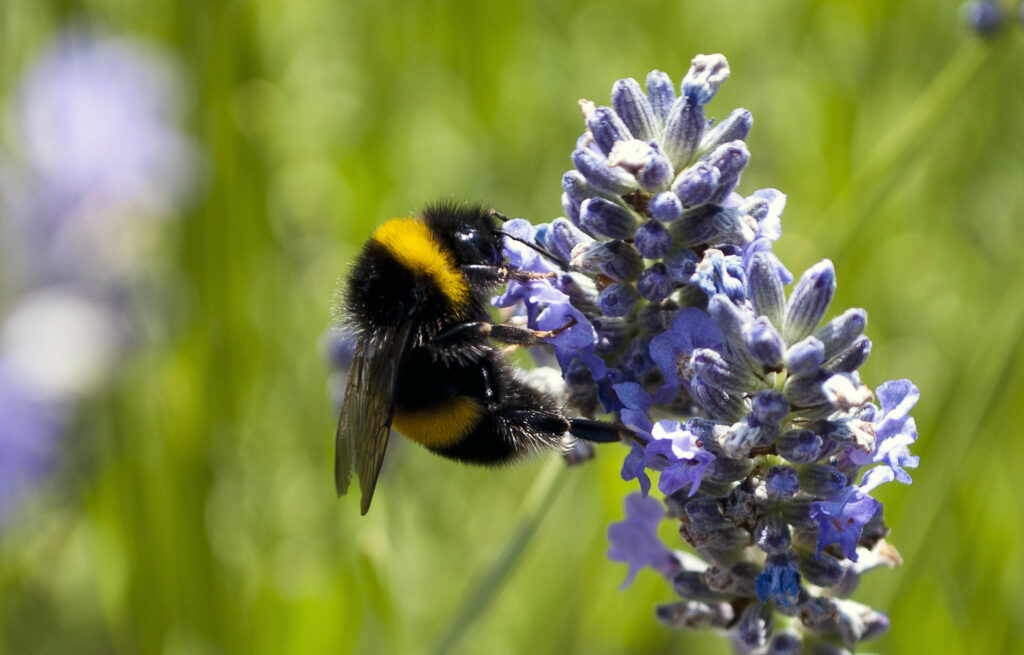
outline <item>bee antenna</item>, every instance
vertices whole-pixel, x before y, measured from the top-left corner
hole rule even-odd
[[[514,235],[498,230],[494,232],[496,235],[503,236],[521,243],[526,246],[532,249],[556,264],[564,271],[569,271],[567,263],[562,260],[549,251],[532,242]]]
[[[497,219],[504,223],[509,221],[510,219],[506,216],[495,209],[492,208],[488,210],[488,215]]]

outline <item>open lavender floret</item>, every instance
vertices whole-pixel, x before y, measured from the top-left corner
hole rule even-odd
[[[771,250],[780,235],[785,195],[772,188],[741,195],[736,189],[750,154],[744,141],[753,123],[749,112],[740,108],[713,126],[704,110],[730,72],[724,55],[697,55],[677,92],[666,73],[651,71],[644,91],[633,78],[614,83],[610,107],[580,101],[586,125],[562,181],[564,216],[539,227],[517,218],[504,229],[551,252],[564,268],[513,239],[505,239],[511,266],[557,276],[511,283],[495,304],[504,308],[523,303],[527,325],[544,331],[572,325],[549,338],[569,389],[569,402],[582,414],[611,413],[634,437],[621,471],[624,480],[636,480],[640,491],[626,498],[626,519],[609,527],[610,558],[629,565],[626,585],[646,566],[670,580],[677,599],[656,608],[660,621],[675,628],[717,628],[727,633],[738,653],[839,653],[887,630],[886,615],[849,599],[866,569],[899,564],[899,555],[887,542],[881,503],[870,492],[888,481],[911,482],[906,470],[919,464],[908,448],[918,435],[910,411],[920,394],[909,380],[886,381],[872,392],[857,373],[871,351],[864,309],[829,312],[837,280],[832,262],[826,259],[806,270],[787,295],[793,276]],[[672,551],[657,535],[661,520],[675,521],[691,552]],[[662,501],[649,495],[655,477]]]

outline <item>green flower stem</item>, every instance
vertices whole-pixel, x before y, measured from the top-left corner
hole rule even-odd
[[[520,521],[505,547],[480,577],[477,585],[466,598],[450,627],[434,652],[438,655],[450,653],[470,627],[484,612],[509,578],[515,565],[524,552],[534,534],[568,479],[568,466],[559,458],[551,458],[539,475],[527,495]]]

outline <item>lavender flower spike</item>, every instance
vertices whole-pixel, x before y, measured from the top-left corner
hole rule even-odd
[[[677,93],[669,76],[657,70],[646,76],[646,94],[632,78],[614,84],[610,108],[583,101],[585,130],[562,185],[565,215],[535,233],[513,221],[503,228],[543,246],[573,270],[569,275],[548,264],[553,277],[513,283],[495,303],[503,307],[522,302],[531,328],[556,328],[575,318],[575,327],[551,339],[576,411],[592,415],[599,403],[633,438],[621,468],[621,477],[641,490],[626,498],[626,519],[609,527],[610,559],[628,564],[627,585],[643,567],[661,573],[678,599],[655,608],[659,621],[674,628],[721,630],[740,654],[845,652],[887,629],[885,615],[846,599],[860,575],[879,561],[898,562],[893,546],[880,541],[887,530],[881,503],[870,494],[889,480],[907,483],[920,460],[909,452],[918,435],[911,411],[920,395],[910,380],[887,381],[872,392],[857,372],[871,351],[864,309],[839,310],[827,321],[836,286],[836,267],[827,259],[811,267],[786,294],[793,277],[771,249],[780,235],[786,196],[774,188],[740,192],[742,171],[753,158],[745,140],[752,124],[750,113],[740,108],[707,132],[709,104],[730,73],[723,55],[696,56]],[[662,520],[671,520],[690,552],[674,552],[656,536]],[[510,264],[531,270],[541,266],[521,243],[508,242]]]

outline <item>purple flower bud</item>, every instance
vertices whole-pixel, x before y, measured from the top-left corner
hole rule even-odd
[[[535,242],[543,248],[547,248],[547,237],[550,230],[550,224],[536,224],[535,229],[534,238]]]
[[[741,215],[734,209],[712,204],[706,204],[686,211],[679,220],[671,224],[670,231],[675,241],[684,246],[695,247],[712,244],[733,245],[743,245],[750,242],[754,235],[750,227],[744,224]]]
[[[569,197],[567,193],[562,193],[560,198],[563,211],[568,219],[575,224],[579,224],[579,205],[574,205]]]
[[[583,271],[595,274],[602,274],[618,282],[637,279],[643,270],[643,259],[632,245],[620,240],[613,240],[583,245],[579,245],[573,248],[571,263],[573,267]]]
[[[673,300],[663,300],[665,301],[647,303],[640,311],[637,316],[637,324],[643,332],[651,336],[656,336],[669,329],[679,307]]]
[[[652,142],[651,150],[640,169],[634,174],[642,190],[652,193],[661,191],[668,187],[674,176],[674,171],[671,163],[657,144]]]
[[[753,119],[751,113],[745,109],[739,108],[732,111],[730,115],[707,132],[700,145],[700,151],[710,151],[724,143],[739,140],[744,140],[751,130]]]
[[[722,529],[730,526],[723,513],[717,499],[709,497],[691,497],[685,505],[685,513],[687,518],[698,530],[707,531]]]
[[[737,642],[747,649],[754,650],[762,648],[767,644],[772,632],[772,610],[770,606],[757,602],[751,602],[742,612],[735,628]]]
[[[656,609],[656,617],[663,624],[671,628],[692,630],[706,628],[723,629],[732,624],[734,620],[734,610],[728,602],[712,603],[706,603],[691,601],[684,601],[659,605]]]
[[[668,273],[673,282],[677,284],[683,284],[687,283],[696,270],[697,265],[700,260],[698,256],[690,249],[681,246],[677,246],[670,249],[663,259],[665,265]]]
[[[823,317],[832,299],[836,285],[834,266],[830,260],[826,259],[813,266],[804,273],[790,297],[786,307],[782,329],[782,333],[787,343],[794,343],[811,334]]]
[[[783,394],[774,390],[763,390],[754,395],[751,400],[752,410],[752,415],[758,422],[768,424],[777,424],[782,422],[789,410],[788,402]]]
[[[744,335],[745,329],[751,322],[751,318],[748,312],[738,306],[724,294],[719,293],[713,296],[708,303],[707,313],[714,322],[721,330],[727,340],[735,344],[743,344],[745,340]]]
[[[681,84],[681,93],[685,96],[692,98],[694,102],[700,105],[707,104],[717,92],[720,85],[728,79],[730,70],[725,56],[717,53],[710,55],[698,55],[693,58],[689,69]]]
[[[800,655],[803,651],[803,644],[802,637],[797,633],[789,631],[786,631],[775,634],[769,643],[766,655]]]
[[[641,296],[646,299],[652,301],[659,301],[669,296],[674,289],[674,285],[667,272],[665,265],[661,263],[656,263],[643,271],[637,283],[637,288]]]
[[[754,580],[761,568],[752,562],[742,561],[728,568],[712,565],[705,570],[703,577],[710,588],[733,596],[752,597],[756,594]]]
[[[672,582],[674,591],[681,597],[688,600],[711,602],[722,601],[726,597],[721,593],[711,589],[704,581],[701,573],[694,571],[684,571],[679,572],[673,577]]]
[[[694,351],[691,361],[691,365],[695,375],[708,384],[728,393],[741,394],[747,393],[751,388],[757,384],[757,380],[746,367],[727,360],[714,350],[705,348],[701,348]]]
[[[772,513],[762,517],[756,526],[754,534],[756,543],[761,550],[769,554],[778,553],[789,548],[791,540],[789,527],[780,515]]]
[[[807,464],[799,471],[801,489],[810,495],[820,498],[828,498],[840,492],[846,485],[846,476],[833,466],[817,464]]]
[[[799,491],[799,479],[797,471],[789,466],[781,465],[773,467],[766,473],[765,480],[766,490],[770,498],[774,497],[779,498],[788,498],[793,496]]]
[[[834,630],[834,621],[837,614],[836,600],[826,597],[809,595],[800,599],[798,615],[801,623],[806,627],[818,632],[828,632]],[[849,653],[835,645],[820,641],[814,645],[813,655],[849,655]]]
[[[637,189],[637,183],[634,177],[622,168],[609,166],[603,157],[589,149],[576,149],[571,156],[575,166],[589,184],[598,190],[615,195],[624,195]]]
[[[875,638],[888,630],[890,621],[886,615],[862,604],[847,600],[836,601],[839,609],[837,625],[839,634],[844,644],[852,649],[857,643]]]
[[[779,370],[783,362],[785,344],[778,332],[766,317],[761,316],[754,320],[744,325],[741,333],[742,343],[753,359],[769,370]]]
[[[784,356],[785,365],[789,374],[798,376],[811,374],[819,368],[825,359],[825,347],[816,337],[809,336],[794,344],[787,350]]]
[[[552,222],[548,238],[547,247],[556,257],[566,262],[570,261],[573,249],[580,244],[589,244],[594,243],[594,239],[579,229],[569,221],[563,218],[557,218]]]
[[[721,202],[729,196],[737,185],[743,170],[749,161],[750,155],[746,145],[743,141],[732,141],[719,146],[706,156],[706,161],[717,169],[720,174],[718,186],[710,198],[710,202]]]
[[[779,275],[775,257],[771,253],[759,252],[753,255],[747,268],[748,292],[751,301],[757,314],[764,316],[774,325],[781,325],[785,303],[785,297],[782,280]]]
[[[801,591],[800,577],[792,558],[783,554],[768,556],[763,572],[756,579],[756,591],[759,599],[763,602],[771,601],[783,607],[791,607],[797,603]]]
[[[631,211],[621,206],[603,198],[591,198],[583,201],[580,207],[580,225],[594,234],[614,239],[623,239],[632,237],[637,228],[637,219]]]
[[[683,207],[678,196],[672,192],[662,192],[652,198],[648,205],[648,212],[651,216],[659,221],[667,223],[677,220],[682,214]]]
[[[703,107],[687,97],[679,97],[675,101],[667,118],[662,140],[663,149],[676,170],[680,170],[688,164],[696,151],[701,139],[706,121]]]
[[[572,305],[586,315],[596,315],[598,311],[596,305],[597,291],[591,279],[580,273],[561,274],[553,285],[567,295]]]
[[[604,315],[614,317],[627,316],[632,310],[639,299],[637,292],[631,284],[619,282],[609,285],[600,294],[598,298],[598,306]]]
[[[728,456],[734,458],[745,458],[749,456],[752,450],[768,447],[778,434],[778,426],[760,424],[749,417],[732,425],[719,440],[724,453]],[[733,395],[729,397],[737,399],[742,397]]]
[[[822,368],[814,372],[803,376],[792,376],[788,377],[782,391],[789,400],[792,407],[796,409],[814,407],[828,402],[822,387],[824,383],[834,374]]]
[[[832,587],[840,581],[844,574],[843,568],[840,562],[830,554],[823,552],[817,555],[810,553],[801,556],[799,560],[799,569],[808,582],[823,587]]]
[[[702,160],[697,162],[680,173],[672,184],[672,190],[678,197],[682,205],[686,207],[691,207],[708,202],[719,186],[721,176],[721,172],[707,161]]]
[[[750,460],[740,460],[723,457],[718,457],[709,467],[705,473],[703,481],[715,483],[729,483],[741,480],[747,477],[754,466]],[[707,441],[711,445],[711,439]]]
[[[676,98],[674,86],[669,76],[662,71],[652,70],[646,78],[646,88],[653,113],[657,120],[659,132],[666,122]]]
[[[737,396],[726,393],[708,385],[696,377],[691,383],[691,391],[694,398],[698,403],[712,419],[730,422],[730,423],[738,421],[749,411],[749,406],[745,400]]]
[[[791,462],[799,464],[814,462],[822,457],[826,451],[826,445],[821,436],[809,430],[792,430],[781,435],[777,441],[777,449],[780,456]]]
[[[602,106],[589,113],[585,119],[586,124],[599,148],[607,155],[611,152],[617,142],[631,140],[633,136],[623,121],[611,108]]]
[[[843,372],[852,372],[857,370],[865,363],[869,356],[871,351],[871,342],[869,338],[865,336],[860,336],[854,341],[852,345],[825,363],[828,369],[838,373]]]
[[[842,411],[847,411],[859,408],[870,402],[873,396],[870,389],[865,385],[861,383],[859,377],[854,373],[837,373],[828,378],[822,385],[822,392],[830,404]]]
[[[792,526],[794,530],[807,531],[816,529],[816,524],[810,517],[810,509],[813,499],[803,496],[797,496],[786,499],[778,504],[785,521]]]
[[[566,209],[567,216],[575,223],[578,222],[580,206],[584,200],[596,196],[596,190],[588,184],[582,174],[575,170],[570,170],[565,173],[562,178],[562,187],[564,192],[563,199],[563,209],[566,202],[573,208],[572,210]]]
[[[623,356],[621,365],[625,373],[635,379],[640,379],[656,366],[650,356],[649,352],[650,340],[645,337],[636,337],[630,344]]]
[[[667,254],[672,244],[671,236],[667,228],[655,220],[649,220],[638,228],[634,235],[634,245],[643,257],[647,259],[660,259]]]
[[[763,189],[755,192],[755,194],[745,199],[736,209],[743,214],[749,216],[759,223],[766,218],[771,210],[772,201],[766,195],[770,194],[771,197],[777,198],[781,197],[781,202],[784,206],[785,196],[776,190],[772,189]]]
[[[612,89],[612,104],[615,111],[629,130],[636,138],[644,140],[657,138],[660,126],[651,104],[636,80],[632,78],[627,78],[616,81]]]
[[[853,344],[863,333],[867,322],[867,313],[862,309],[850,309],[831,320],[814,334],[824,345],[824,359],[829,359],[843,351]]]
[[[1005,12],[997,3],[990,0],[985,0],[966,3],[962,8],[963,19],[979,36],[988,37],[999,31],[1005,21]]]
[[[621,318],[615,318],[604,316],[591,319],[597,335],[595,350],[598,354],[608,354],[620,350],[626,343],[629,337],[629,325]]]

